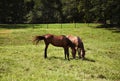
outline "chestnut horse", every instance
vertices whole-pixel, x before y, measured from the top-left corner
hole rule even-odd
[[[75,51],[75,46],[67,37],[63,35],[57,36],[51,34],[47,34],[45,35],[39,36],[35,36],[33,40],[33,43],[34,41],[37,45],[40,40],[44,40],[45,44],[44,57],[45,58],[47,58],[47,51],[49,44],[51,44],[58,47],[63,47],[64,48],[65,60],[66,58],[66,54],[69,61],[69,47],[71,47],[72,51],[73,56],[74,55],[76,50]]]
[[[78,52],[79,59],[80,58],[82,57],[83,60],[85,56],[85,52],[84,45],[81,39],[80,38],[80,37],[69,35],[67,37],[70,41],[71,39],[71,41],[75,46],[75,48]],[[73,55],[72,53],[73,58],[77,57],[76,56],[76,51]]]

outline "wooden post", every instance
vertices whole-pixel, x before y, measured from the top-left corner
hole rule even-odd
[[[62,28],[62,22],[61,24],[61,30]]]

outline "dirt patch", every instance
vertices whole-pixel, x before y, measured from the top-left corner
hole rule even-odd
[[[6,34],[11,33],[11,30],[2,30],[1,29],[0,34]]]

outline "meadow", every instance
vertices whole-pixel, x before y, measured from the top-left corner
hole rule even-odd
[[[119,29],[112,27],[114,28],[99,28],[100,24],[81,24],[77,23],[76,25],[72,23],[70,24],[59,24],[18,24],[14,25],[6,24],[0,25],[0,81],[120,81],[120,34]],[[48,58],[44,60],[43,54],[44,56],[44,48],[45,46],[43,41],[40,41],[39,45],[33,45],[32,40],[32,38],[36,35],[41,35],[46,34],[49,33],[57,35],[72,35],[79,36],[83,41],[85,46],[86,54],[85,58],[87,59],[83,60],[76,58],[77,59],[72,59],[71,53],[70,56],[70,61],[64,59],[64,53],[63,48],[55,47],[51,45],[49,46],[48,51]]]

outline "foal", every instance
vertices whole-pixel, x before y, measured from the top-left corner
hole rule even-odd
[[[84,45],[81,39],[80,38],[80,37],[69,35],[66,37],[71,40],[71,42],[75,45],[75,49],[78,51],[78,55],[80,59],[82,57],[83,60],[85,57],[85,52]],[[76,56],[76,51],[74,54],[72,53],[73,58],[77,57]]]
[[[47,34],[45,35],[39,36],[35,36],[33,40],[33,43],[34,41],[37,45],[40,40],[44,40],[45,44],[44,57],[45,58],[47,58],[47,51],[49,44],[51,44],[58,47],[63,47],[64,48],[65,60],[66,58],[66,54],[69,61],[69,47],[71,47],[72,51],[73,56],[74,55],[76,50],[75,51],[75,46],[67,37],[63,35],[57,36],[51,34]]]

